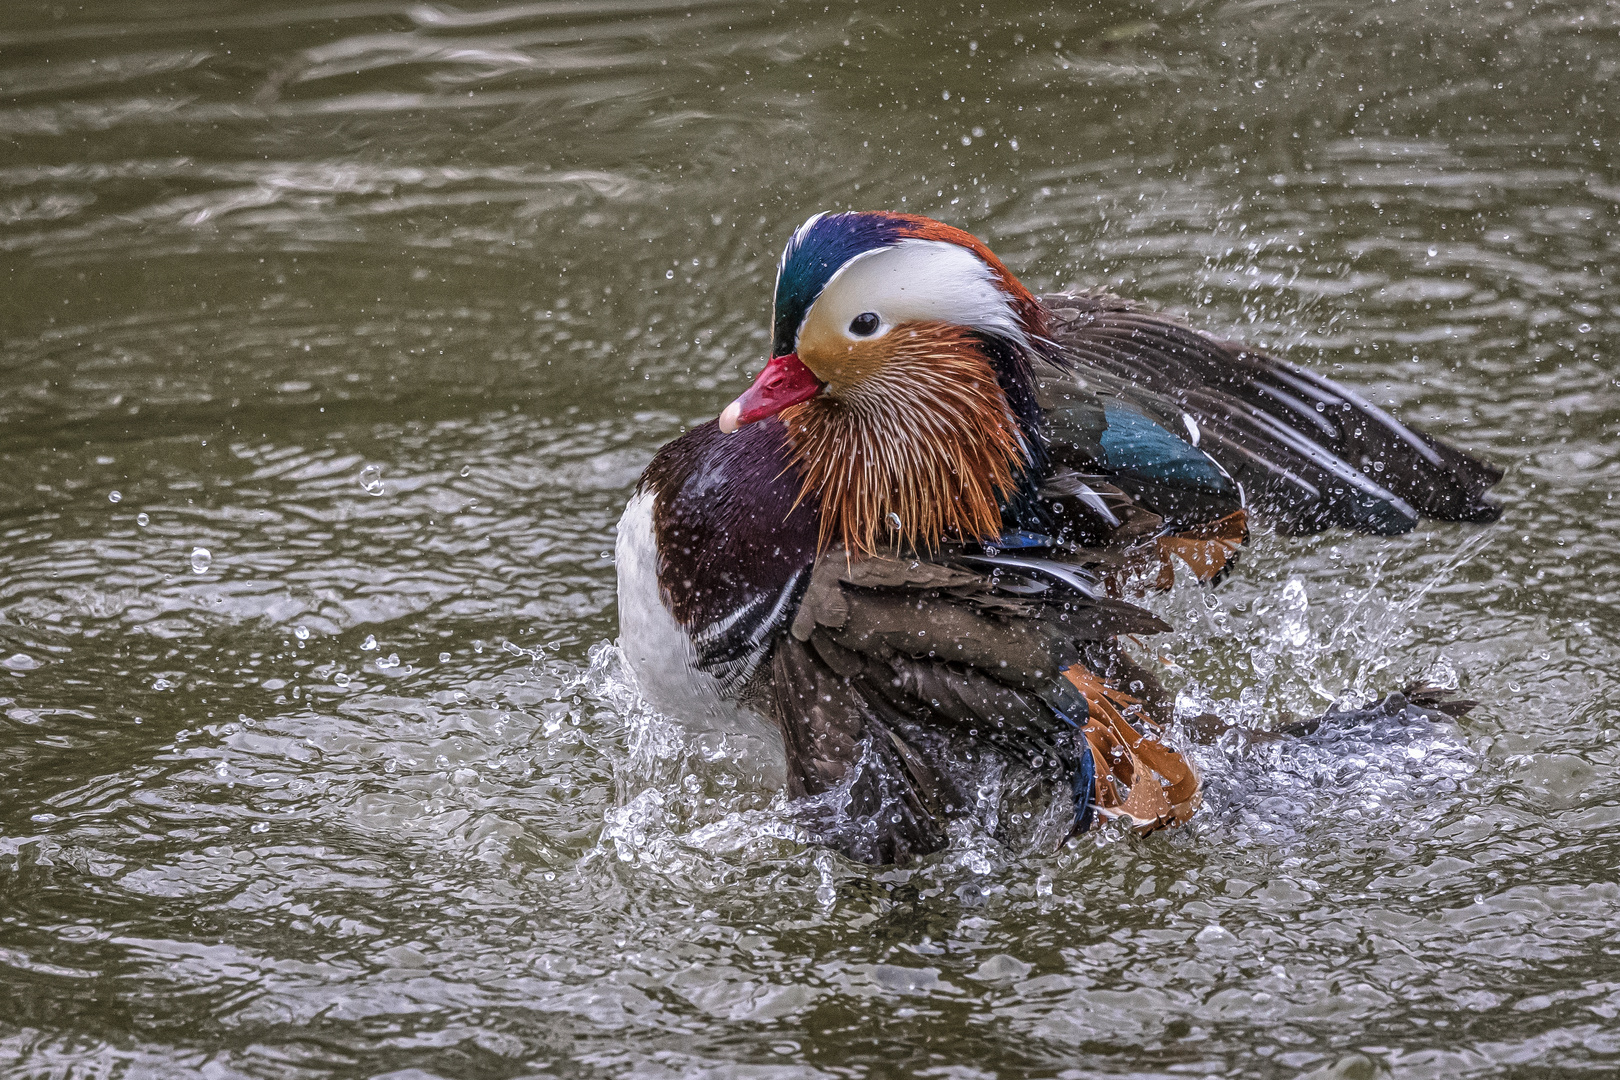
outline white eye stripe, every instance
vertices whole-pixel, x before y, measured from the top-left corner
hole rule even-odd
[[[880,319],[879,331],[857,339],[866,341],[906,322],[938,321],[994,333],[1028,345],[1027,336],[1009,297],[987,265],[968,248],[944,241],[906,239],[893,246],[865,252],[848,261],[831,278],[805,316],[799,332],[801,342],[808,332],[818,337],[832,332],[845,340],[858,337],[850,332],[851,321],[865,312],[876,313]]]

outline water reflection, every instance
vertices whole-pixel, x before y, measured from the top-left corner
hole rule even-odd
[[[1620,69],[1613,11],[1590,1],[1473,8],[1325,4],[795,10],[732,4],[115,4],[10,6],[0,20],[0,754],[0,1061],[25,1073],[486,1076],[888,1073],[1457,1075],[1604,1069],[1616,1054],[1616,756],[1615,345],[1620,132],[1600,91]],[[628,693],[614,651],[612,523],[652,449],[718,409],[759,365],[774,258],[786,230],[812,210],[851,205],[931,212],[977,231],[1034,287],[1100,283],[1290,352],[1509,467],[1500,527],[1376,539],[1261,540],[1228,584],[1156,600],[1181,631],[1154,642],[1187,704],[1250,722],[1439,678],[1484,703],[1462,722],[1205,750],[1210,807],[1183,835],[1027,854],[970,835],[930,864],[875,873],[806,847],[774,792],[753,787],[719,746],[691,743]]]

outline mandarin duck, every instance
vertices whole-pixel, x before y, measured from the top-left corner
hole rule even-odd
[[[1359,394],[1296,365],[1206,334],[1105,292],[1032,295],[979,239],[925,217],[881,211],[814,215],[788,239],[775,282],[772,357],[752,385],[718,416],[661,448],[643,474],[617,528],[620,646],[643,696],[660,711],[764,747],[795,805],[820,807],[807,817],[814,839],[867,863],[901,862],[945,847],[953,820],[995,821],[984,781],[992,769],[1016,769],[1042,787],[1069,836],[1111,818],[1143,833],[1187,820],[1199,804],[1199,777],[1165,733],[1171,703],[1127,643],[1170,627],[1130,599],[1129,587],[1169,587],[1178,563],[1204,582],[1219,578],[1247,537],[1252,515],[1290,536],[1340,527],[1383,536],[1408,531],[1422,518],[1486,523],[1500,512],[1485,496],[1501,471],[1400,421]]]

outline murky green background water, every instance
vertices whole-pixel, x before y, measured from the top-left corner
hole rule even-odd
[[[12,2],[0,10],[0,1070],[5,1076],[409,1077],[616,1076],[1558,1076],[1620,1070],[1620,514],[1620,384],[1620,10],[1605,2],[1167,2],[1066,7],[571,3]],[[1210,805],[1185,832],[1030,855],[974,840],[910,871],[873,872],[800,845],[764,793],[637,706],[614,659],[612,524],[654,448],[724,405],[760,364],[775,252],[808,212],[849,205],[930,212],[979,232],[1032,287],[1104,283],[1325,369],[1509,468],[1497,527],[1430,527],[1402,539],[1261,540],[1233,581],[1156,600],[1185,630],[1160,642],[1185,698],[1252,721],[1384,692],[1425,671],[1484,701],[1460,725],[1203,754]]]

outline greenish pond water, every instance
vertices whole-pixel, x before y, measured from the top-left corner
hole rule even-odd
[[[0,7],[0,1069],[5,1077],[711,1077],[1610,1076],[1620,1069],[1620,515],[1613,499],[1620,472],[1620,9],[1601,0],[917,5],[545,0],[516,4],[190,0],[15,1]],[[636,701],[615,658],[613,523],[658,445],[720,410],[762,362],[775,255],[809,212],[849,206],[919,210],[976,231],[1034,288],[1104,284],[1322,369],[1508,469],[1495,527],[1429,526],[1401,539],[1261,537],[1230,582],[1152,600],[1182,628],[1154,642],[1186,703],[1254,723],[1381,694],[1425,673],[1483,702],[1457,725],[1200,751],[1209,803],[1189,829],[1143,841],[1104,834],[1057,853],[1011,853],[979,839],[905,871],[861,868],[799,843],[774,798]]]

